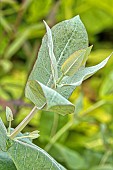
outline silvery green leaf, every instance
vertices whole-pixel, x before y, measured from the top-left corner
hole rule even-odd
[[[83,49],[81,50],[79,50],[70,55],[67,59],[63,64],[61,67],[61,70],[64,76],[67,75],[67,76],[71,76],[75,74],[78,70],[81,65],[82,62],[85,54],[85,51],[87,50]]]
[[[0,170],[17,170],[17,168],[15,166],[13,161],[6,152],[0,151]]]
[[[61,66],[68,57],[73,53],[78,50],[88,47],[88,38],[86,30],[84,26],[79,17],[79,16],[74,17],[74,18],[67,20],[61,22],[52,27],[51,32],[52,30],[52,35],[54,47],[54,53],[57,61],[58,67],[57,65],[58,71],[58,76],[60,77],[62,73],[61,72]],[[32,71],[31,72],[29,79],[32,80],[37,80],[43,84],[49,86],[50,88],[53,83],[54,83],[52,79],[50,78],[52,77],[51,64],[48,47],[48,38],[46,33],[42,40],[42,44],[39,51],[38,56],[38,57]]]
[[[60,22],[51,29],[54,47],[54,53],[56,58],[58,71],[58,77],[60,78],[62,75],[61,67],[63,63],[67,60],[68,57],[76,51],[86,48],[86,52],[84,56],[84,58],[79,69],[74,75],[70,77],[66,76],[62,79],[61,84],[58,84],[56,89],[54,89],[54,93],[52,90],[52,94],[56,96],[56,94],[60,95],[65,98],[68,99],[75,88],[81,84],[83,80],[84,80],[89,77],[105,65],[107,61],[107,59],[105,60],[101,63],[96,66],[93,66],[88,68],[84,68],[87,59],[92,47],[88,47],[88,38],[86,30],[84,26],[79,17],[79,16],[74,17],[74,18]],[[54,82],[52,78],[51,64],[50,59],[48,47],[48,42],[47,33],[43,38],[41,47],[39,51],[38,58],[29,77],[29,80],[37,80],[38,84],[36,85],[36,83],[32,86],[38,86],[38,93],[36,89],[29,87],[29,83],[27,83],[26,92],[26,97],[27,97],[40,108],[44,103],[48,102],[47,106],[51,106],[49,102],[52,97],[51,95],[47,95],[51,92]],[[47,93],[43,91],[45,91],[46,87],[51,88],[47,90]],[[39,100],[40,96],[41,94],[41,100],[40,98]],[[52,107],[49,107],[50,111],[51,110],[50,108]],[[57,104],[56,100],[55,103]],[[57,108],[56,104],[55,107]],[[52,109],[53,110],[55,111],[55,109]],[[45,96],[46,93],[46,98]]]
[[[46,25],[47,35],[47,42],[49,51],[49,55],[51,63],[51,69],[53,78],[55,83],[56,83],[56,81],[58,78],[57,63],[53,50],[53,45],[52,34],[51,30],[45,21],[44,20],[45,27]]]
[[[14,164],[16,168],[16,169],[11,166],[9,170],[11,169],[12,170],[31,170],[35,169],[40,170],[44,169],[45,170],[49,169],[54,170],[67,170],[57,162],[45,151],[39,147],[30,142],[29,143],[23,140],[24,141],[18,140],[11,140],[11,139],[7,137],[6,130],[6,129],[1,119],[0,120],[0,149],[10,156],[10,158]]]
[[[6,141],[8,140],[6,127],[5,126],[0,117],[0,149],[5,152],[6,150],[7,152],[7,145]]]
[[[62,81],[62,85],[65,86],[75,86],[75,87],[81,84],[83,80],[87,79],[88,78],[98,71],[99,70],[105,66],[108,61],[110,57],[110,56],[108,57],[100,63],[94,66],[88,67],[84,67],[86,68],[82,67],[74,76],[70,77],[65,77]]]
[[[53,94],[54,98],[53,99],[59,99],[59,95],[63,92],[56,93],[55,90],[49,89],[49,87],[52,88],[54,83],[52,76],[51,64],[48,47],[48,37],[46,33],[42,41],[42,44],[39,51],[38,56],[38,57],[29,77],[25,92],[26,97],[30,99],[33,103],[37,103],[36,104],[39,109],[46,101],[47,100],[49,104],[46,105],[50,106],[50,101],[54,102],[52,101],[54,100],[50,100],[50,97],[51,99]],[[84,26],[79,17],[79,16],[74,17],[74,18],[60,22],[51,29],[54,47],[54,52],[56,59],[57,63],[58,75],[59,78],[62,75],[61,68],[62,65],[67,58],[76,51],[88,47],[88,38],[86,30]],[[56,111],[60,113],[60,107],[62,107],[62,109],[66,111],[68,105],[65,107],[64,105],[60,106],[58,102],[58,106],[58,108],[55,104],[54,109],[51,106],[52,110]],[[29,80],[37,80],[38,84],[35,83],[33,86],[36,86],[35,88],[33,88],[29,87]],[[44,87],[42,91],[42,88],[43,84],[44,85],[48,87],[47,94],[46,93],[44,94],[44,89],[47,89]],[[70,90],[65,92],[69,93],[68,94],[69,97],[71,95]],[[61,97],[64,102],[64,98],[60,96],[60,100],[61,104],[62,104],[61,99]],[[47,95],[51,93],[52,90],[52,95],[49,95]],[[41,85],[40,87],[39,83],[40,81]],[[57,104],[56,100],[55,101],[56,104]],[[51,110],[50,108],[49,106],[49,110]],[[71,111],[73,110],[75,109],[71,109]],[[63,110],[63,114],[65,114],[64,112]],[[66,94],[64,97],[67,96]],[[36,87],[37,87],[37,91],[36,88]],[[45,95],[46,94],[46,98]]]
[[[33,80],[29,80],[27,84],[26,90],[26,95],[38,108],[42,107],[43,104],[44,106],[44,102],[46,104],[44,108],[43,109],[43,110],[50,111],[64,115],[71,113],[73,113],[75,108],[75,106],[70,102],[54,90],[37,81]],[[41,103],[42,105],[40,105]]]
[[[54,170],[67,170],[64,167],[60,166],[60,164],[55,161],[47,152],[37,146],[33,144],[28,144],[24,142],[17,140],[18,141],[13,141],[13,142],[12,146],[8,149],[8,153],[14,162],[16,167],[17,167],[17,170],[22,170],[22,169],[29,170],[34,169],[40,170],[45,169],[45,170],[49,169]],[[24,166],[24,169],[23,168]]]
[[[43,107],[45,103],[46,105],[46,97],[45,96],[42,88],[38,82],[34,80],[29,80],[27,83],[25,91],[26,95],[26,97],[30,99],[38,108],[38,109],[42,108],[42,105]]]
[[[62,96],[66,96],[64,97],[69,98],[70,95],[77,86],[81,85],[82,82],[91,76],[99,70],[105,66],[112,54],[100,63],[94,66],[90,67],[81,67],[81,69],[77,70],[79,71],[74,74],[76,75],[70,76],[72,77],[67,76],[63,78],[60,85],[58,86],[57,91],[57,92],[62,94]]]
[[[13,119],[13,114],[11,109],[7,106],[6,107],[6,115],[7,121],[12,121]]]

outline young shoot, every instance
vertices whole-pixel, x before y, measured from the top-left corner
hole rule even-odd
[[[8,130],[7,134],[10,135],[11,125],[12,120],[13,122],[13,114],[11,109],[7,106],[6,107],[6,118],[9,123]]]

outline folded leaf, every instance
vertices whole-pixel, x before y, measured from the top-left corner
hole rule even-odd
[[[26,97],[30,99],[39,109],[45,104],[46,104],[46,98],[42,89],[42,88],[38,82],[29,80],[27,83],[25,91],[26,95]]]
[[[57,92],[59,93],[66,98],[70,98],[69,97],[73,91],[77,86],[81,85],[81,84],[84,80],[88,78],[98,71],[100,69],[104,67],[108,61],[110,57],[112,54],[100,63],[94,66],[90,67],[81,67],[81,69],[76,72],[76,74],[72,76],[71,77],[67,76],[62,79],[61,83],[57,88]]]
[[[48,87],[37,81],[33,80],[29,80],[27,84],[26,91],[26,96],[39,108],[43,106],[45,104],[46,104],[44,108],[43,109],[43,110],[55,112],[60,114],[65,115],[71,113],[73,113],[75,108],[75,106],[70,102],[54,90]]]
[[[75,52],[71,55],[70,56],[63,64],[61,68],[61,70],[64,76],[66,76],[64,75],[70,76],[74,75],[79,68],[83,60],[84,55],[85,53],[85,49],[81,50]]]
[[[67,75],[67,76],[71,76],[75,74],[77,72],[81,65],[85,66],[85,64],[91,51],[92,47],[91,45],[90,47],[88,47],[84,49],[79,50],[70,55],[68,59],[67,57],[67,59],[63,64],[61,67],[61,70],[64,76]]]
[[[44,20],[45,27],[46,25],[47,35],[47,42],[49,50],[49,55],[51,63],[51,67],[52,75],[55,83],[56,85],[56,81],[58,78],[57,63],[53,50],[53,45],[52,34],[51,30],[45,21]]]
[[[85,66],[87,60],[93,46],[92,44],[91,47],[90,45],[87,49],[86,47],[86,51],[82,62],[82,66]]]

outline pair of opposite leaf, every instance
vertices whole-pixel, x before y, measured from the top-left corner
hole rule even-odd
[[[74,112],[75,108],[75,107],[72,103],[67,100],[70,96],[74,89],[82,83],[82,81],[86,79],[103,67],[104,67],[110,57],[111,56],[108,57],[100,63],[98,65],[90,67],[85,67],[86,62],[91,51],[92,47],[92,46],[88,47],[84,44],[83,49],[77,50],[65,59],[65,61],[61,64],[60,69],[60,73],[59,75],[58,64],[58,56],[55,57],[54,50],[52,34],[52,32],[48,25],[47,25],[45,21],[44,21],[46,28],[47,31],[46,40],[48,51],[50,62],[52,75],[50,76],[50,80],[52,79],[53,80],[53,84],[49,87],[49,86],[43,83],[38,80],[38,75],[34,78],[32,75],[36,72],[35,69],[31,72],[31,75],[28,81],[26,89],[26,97],[27,97],[39,108],[49,111],[55,112],[63,115]],[[72,20],[79,24],[80,18],[78,16],[71,19],[72,22]],[[45,106],[42,108],[43,104]],[[67,22],[69,21],[68,19]],[[43,42],[42,45],[43,47]]]

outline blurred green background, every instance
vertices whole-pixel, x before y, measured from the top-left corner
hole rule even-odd
[[[0,115],[7,126],[5,115],[5,107],[8,106],[13,110],[14,116],[13,127],[16,127],[19,122],[29,113],[33,106],[33,104],[24,97],[24,90],[27,79],[30,72],[36,59],[41,42],[41,40],[45,32],[45,28],[42,21],[45,20],[51,27],[62,20],[69,19],[79,14],[87,30],[89,37],[89,44],[94,46],[88,61],[87,65],[94,65],[98,63],[108,56],[113,50],[113,0],[105,0],[101,1],[97,0],[40,0],[0,0]],[[71,96],[70,100],[77,105],[73,124],[71,126],[72,115],[65,116],[53,115],[53,113],[38,113],[24,130],[24,131],[32,131],[38,129],[40,132],[40,136],[34,143],[43,148],[69,170],[113,170],[113,58],[112,56],[106,67],[101,70],[92,77],[83,83],[82,86],[77,88]],[[49,143],[55,139],[53,146]]]

